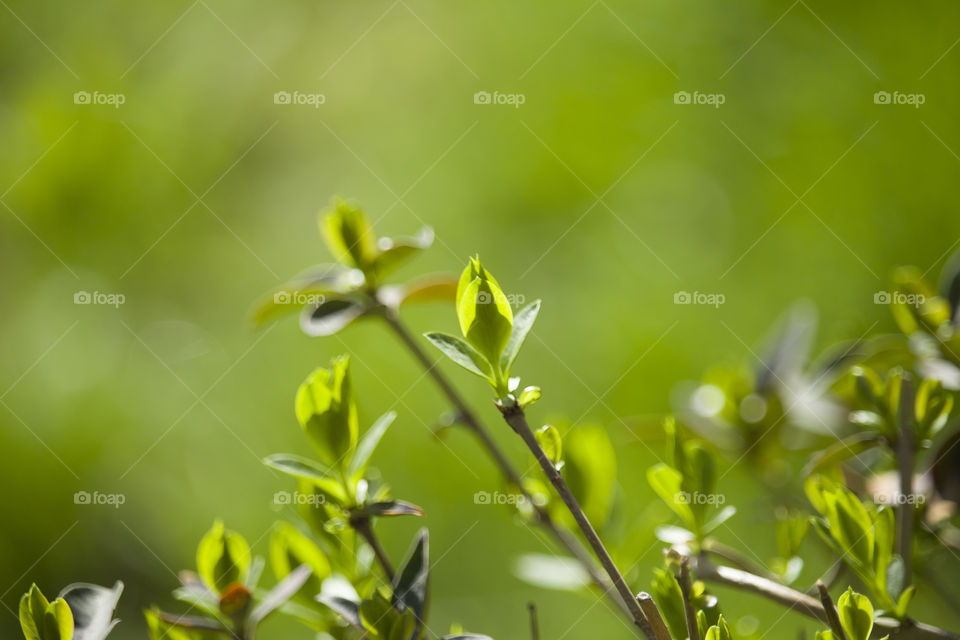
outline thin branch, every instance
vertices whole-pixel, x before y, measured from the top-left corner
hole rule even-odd
[[[756,594],[829,625],[828,614],[819,600],[781,584],[741,570],[722,566],[714,566],[701,555],[696,566],[697,575],[701,579],[728,586]],[[874,624],[874,634],[878,637],[888,634],[895,640],[960,640],[960,635],[929,625],[909,620],[902,623],[886,618],[877,618]]]
[[[365,517],[351,520],[351,525],[364,539],[374,552],[377,559],[388,579],[392,584],[395,574],[392,564],[387,555],[373,529],[370,519]]]
[[[531,634],[531,640],[540,640],[540,636],[536,605],[532,602],[528,604],[528,608],[530,620]]]
[[[689,640],[700,640],[699,628],[697,622],[697,616],[691,601],[692,595],[692,583],[690,575],[689,558],[684,557],[681,562],[680,574],[677,579],[681,590]]]
[[[846,635],[841,625],[838,612],[824,582],[817,580],[817,586],[821,603],[824,609],[832,632],[836,640],[847,640]]]
[[[905,376],[901,381],[900,400],[899,435],[896,445],[896,456],[898,467],[900,484],[898,497],[900,502],[898,510],[897,527],[897,552],[902,558],[904,575],[903,582],[904,586],[911,585],[914,516],[913,479],[915,464],[915,449],[913,425],[914,407],[914,397],[911,380]]]
[[[568,530],[556,523],[547,511],[535,501],[533,496],[526,490],[519,474],[501,449],[467,404],[465,400],[443,373],[433,362],[393,310],[383,307],[381,314],[398,338],[424,368],[457,411],[461,420],[478,438],[505,478],[522,493],[536,513],[536,523],[548,531],[574,558],[585,570],[594,584],[605,593],[613,597],[614,591],[613,586],[579,542]],[[621,602],[619,598],[612,597],[622,610],[629,614],[629,608]]]
[[[600,539],[598,535],[564,480],[538,443],[527,422],[522,409],[516,405],[508,406],[497,404],[505,420],[522,439],[537,461],[574,518],[585,538],[597,557],[601,565],[607,573],[630,612],[634,623],[646,636],[649,640],[656,640],[653,631],[631,590]]]
[[[744,570],[758,575],[762,575],[774,581],[780,581],[780,577],[769,571],[737,550],[714,540],[710,540],[704,546],[704,550]]]
[[[672,640],[672,637],[657,606],[648,592],[640,592],[637,597],[638,602],[652,629],[656,640]]]

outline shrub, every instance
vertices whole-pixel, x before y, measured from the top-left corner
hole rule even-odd
[[[648,484],[677,520],[655,530],[664,547],[664,567],[646,578],[619,569],[633,560],[629,544],[607,547],[601,536],[612,514],[616,456],[603,428],[530,428],[527,412],[542,396],[538,386],[522,385],[513,368],[541,309],[539,300],[514,313],[510,298],[478,256],[470,259],[458,279],[436,275],[401,284],[386,284],[390,274],[433,242],[429,228],[410,238],[377,238],[366,214],[354,204],[338,202],[319,219],[324,239],[337,262],[311,268],[265,296],[253,314],[258,325],[301,309],[301,327],[309,336],[329,336],[366,317],[382,322],[424,368],[456,412],[455,422],[476,435],[518,497],[511,505],[525,522],[543,529],[556,543],[557,557],[527,556],[518,563],[518,573],[538,585],[593,590],[606,595],[647,640],[728,640],[734,637],[710,584],[731,586],[822,622],[817,640],[863,640],[883,636],[907,639],[958,639],[958,634],[918,622],[909,615],[911,602],[940,588],[926,578],[938,570],[928,565],[945,547],[956,546],[960,426],[953,409],[960,378],[960,268],[947,268],[939,293],[914,268],[895,271],[896,294],[887,296],[902,335],[861,339],[829,352],[819,365],[808,365],[804,346],[810,323],[802,310],[793,312],[758,366],[711,371],[664,423],[666,457],[647,471]],[[310,373],[295,395],[295,414],[316,459],[289,454],[271,455],[264,463],[292,478],[296,499],[301,521],[276,523],[267,558],[276,581],[271,589],[260,587],[266,560],[253,556],[245,538],[217,521],[199,543],[195,572],[183,572],[174,596],[190,607],[183,616],[150,609],[145,613],[153,640],[253,639],[263,619],[276,612],[293,617],[321,638],[411,640],[437,636],[429,627],[429,534],[421,529],[403,561],[394,563],[375,534],[383,519],[423,516],[416,504],[398,499],[368,469],[378,445],[397,415],[390,411],[368,426],[359,423],[348,355]],[[123,586],[71,585],[51,602],[34,585],[20,602],[20,620],[27,640],[103,640],[113,627],[112,613]],[[777,487],[773,514],[778,555],[765,566],[716,540],[715,533],[737,514],[718,488],[724,458],[750,463],[760,478]],[[424,348],[427,343],[471,374],[488,382],[501,418],[523,442],[543,472],[540,478],[522,479],[482,421]],[[462,335],[427,332],[424,343],[409,331],[399,315],[404,305],[437,300],[452,302]],[[820,542],[836,561],[810,589],[794,588],[812,546]],[[784,484],[781,460],[787,443],[810,453],[804,481]],[[445,639],[486,638],[454,627]],[[539,623],[531,606],[531,635],[539,637]],[[740,602],[724,602],[724,610],[743,610]],[[795,497],[805,491],[809,507],[800,507]]]

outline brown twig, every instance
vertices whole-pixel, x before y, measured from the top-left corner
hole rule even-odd
[[[700,640],[699,628],[697,622],[697,616],[691,601],[692,591],[692,583],[690,575],[689,558],[684,557],[681,562],[680,573],[677,579],[681,590],[689,640]]]
[[[585,538],[620,595],[621,599],[628,608],[635,624],[650,640],[655,640],[652,629],[625,579],[616,566],[592,525],[560,474],[538,443],[526,420],[523,410],[515,404],[510,406],[498,404],[504,419],[522,439],[532,453],[578,525]]]
[[[658,608],[649,593],[645,592],[640,592],[637,597],[638,602],[652,629],[656,640],[672,640],[672,637]]]
[[[540,636],[537,612],[535,604],[531,602],[532,603],[528,603],[528,610],[530,619],[531,635],[531,640],[540,640]]]
[[[896,444],[896,456],[899,474],[899,507],[897,511],[897,551],[903,562],[903,586],[911,585],[914,515],[913,482],[915,463],[915,449],[913,425],[914,411],[914,395],[910,379],[906,376],[902,379],[900,393],[899,432]]]
[[[759,595],[805,615],[829,624],[828,614],[819,600],[781,584],[741,570],[722,566],[714,566],[701,555],[695,568],[699,578]],[[893,640],[960,640],[960,635],[933,626],[909,620],[902,623],[886,618],[878,618],[874,625],[874,632],[878,638],[888,633]]]
[[[392,583],[395,575],[393,567],[387,555],[374,531],[369,518],[364,517],[349,521],[351,525],[358,534],[360,534],[372,549],[377,559],[388,579]]]
[[[834,636],[835,640],[847,640],[846,635],[841,625],[838,613],[834,603],[828,591],[826,586],[822,581],[818,580],[816,584],[821,602],[827,617],[829,625]]]
[[[519,474],[496,442],[471,409],[458,391],[430,358],[393,310],[383,307],[380,314],[399,339],[423,367],[457,411],[462,422],[478,438],[505,478],[521,492],[537,514],[535,522],[549,532],[563,548],[567,550],[588,574],[592,582],[605,593],[613,595],[614,590],[613,586],[576,538],[566,529],[555,522],[548,512],[535,501],[533,496],[526,490]],[[612,598],[625,612],[629,613],[629,609],[617,597]]]

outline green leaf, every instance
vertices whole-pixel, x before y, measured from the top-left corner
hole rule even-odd
[[[873,627],[873,616],[874,610],[872,605],[867,597],[853,591],[851,587],[839,597],[837,607],[841,625],[850,640],[868,640]]]
[[[504,377],[508,377],[517,356],[538,315],[541,304],[541,300],[537,300],[532,303],[517,313],[513,319],[512,330],[509,339],[501,357],[501,367]]]
[[[321,590],[322,582],[331,574],[331,566],[327,557],[313,541],[287,522],[278,522],[274,527],[270,540],[269,552],[270,562],[276,578],[282,580],[292,573],[295,568],[302,565],[309,567],[311,572],[299,591],[302,597],[311,600]]]
[[[674,638],[688,638],[684,604],[682,593],[679,584],[673,575],[662,569],[655,569],[654,578],[651,584],[651,593],[668,627],[671,634]]]
[[[517,399],[517,402],[521,409],[524,409],[534,403],[541,398],[542,393],[540,388],[536,386],[528,386],[522,390]]]
[[[424,516],[423,508],[408,502],[400,500],[392,500],[372,503],[351,511],[351,515],[363,517],[388,517],[412,515],[420,517]]]
[[[311,443],[323,462],[332,467],[345,467],[357,443],[358,431],[357,411],[353,400],[349,370],[349,357],[341,356],[333,361],[331,370],[320,368],[314,371],[300,387],[297,393],[295,406],[297,418]]]
[[[805,476],[821,472],[840,463],[849,458],[854,457],[880,444],[883,440],[875,433],[859,433],[841,439],[813,456],[804,471]]]
[[[610,517],[613,505],[617,476],[617,462],[615,452],[605,429],[599,425],[587,425],[574,428],[566,436],[563,448],[564,464],[564,477],[571,491],[578,500],[589,520],[598,528],[603,526]]]
[[[43,640],[41,635],[42,631],[42,618],[49,604],[49,603],[36,584],[33,584],[28,592],[22,596],[19,605],[19,617],[22,630],[27,640]]]
[[[778,555],[783,559],[788,559],[798,555],[802,543],[805,538],[810,526],[809,518],[804,513],[792,513],[784,508],[780,508],[775,512],[776,522],[776,532]]]
[[[469,344],[460,338],[439,332],[424,333],[424,337],[454,362],[469,371],[493,383],[493,373],[489,364],[483,356]]]
[[[356,320],[368,313],[368,307],[359,301],[343,297],[327,298],[317,304],[305,307],[301,316],[300,324],[302,332],[311,337],[324,337],[334,335],[351,324]]]
[[[885,574],[886,587],[887,593],[894,602],[897,600],[904,590],[905,570],[903,558],[899,554],[893,555],[886,567]]]
[[[723,616],[721,614],[717,624],[710,627],[702,637],[706,640],[733,640],[728,626]],[[703,613],[702,611],[697,613]]]
[[[367,467],[370,459],[388,428],[393,423],[397,416],[396,411],[389,411],[381,416],[368,430],[360,441],[348,465],[347,471],[351,477],[363,474]]]
[[[345,619],[347,622],[360,631],[364,631],[364,627],[361,620],[358,603],[343,597],[321,594],[316,596],[316,600],[322,604],[328,607]]]
[[[680,517],[688,528],[695,529],[697,523],[689,504],[689,500],[683,490],[682,484],[683,476],[679,471],[663,463],[659,463],[647,470],[647,480],[651,487],[670,509]]]
[[[329,248],[339,262],[347,266],[358,268],[366,273],[370,270],[378,252],[376,245],[376,236],[367,215],[355,205],[342,201],[335,201],[333,209],[322,214],[320,220],[321,231]]]
[[[293,597],[303,586],[311,575],[311,568],[304,563],[292,571],[267,593],[251,612],[248,621],[248,626],[253,629],[257,628],[266,617]]]
[[[343,486],[336,478],[336,474],[325,466],[303,457],[291,454],[274,454],[264,459],[264,463],[268,466],[289,475],[308,481],[324,495],[341,504],[346,502],[348,496]]]
[[[818,631],[815,635],[814,640],[835,640],[835,635],[831,632],[833,631],[826,630],[822,631]]]
[[[252,313],[252,322],[258,327],[284,314],[300,310],[307,305],[314,305],[330,297],[337,297],[363,284],[363,277],[359,271],[348,269],[338,264],[323,264],[312,267],[272,290],[255,303]]]
[[[916,591],[916,585],[911,585],[902,592],[897,600],[894,614],[899,619],[905,619],[909,605]]]
[[[49,604],[43,616],[43,633],[44,640],[72,640],[74,633],[74,621],[72,613],[68,604],[63,598],[59,598]]]
[[[380,238],[377,244],[378,255],[373,259],[372,268],[376,281],[381,281],[403,265],[409,260],[432,245],[434,238],[433,229],[427,226],[421,229],[414,237]]]
[[[543,425],[535,434],[538,443],[555,468],[559,469],[562,464],[562,440],[559,431],[551,425]]]
[[[389,634],[393,623],[400,617],[398,612],[380,592],[375,592],[372,597],[361,602],[358,609],[361,622],[369,637],[389,639]]]
[[[717,514],[703,525],[702,532],[705,535],[715,530],[724,523],[731,518],[737,513],[737,509],[732,505],[728,505],[720,510]]]
[[[497,282],[481,264],[478,258],[472,258],[462,274],[457,293],[457,314],[463,336],[492,365],[494,376],[499,383],[503,377],[500,366],[501,356],[510,338],[513,321],[513,314],[506,297]]]
[[[417,618],[417,630],[422,628],[423,622],[426,618],[426,611],[428,606],[429,586],[429,531],[425,528],[420,530],[409,555],[397,572],[393,582],[392,604],[399,611],[411,610]]]
[[[422,277],[401,285],[381,286],[378,291],[378,300],[386,306],[395,309],[404,304],[411,303],[450,302],[455,300],[456,294],[457,280],[445,274],[435,274]]]
[[[69,605],[65,599],[61,597],[51,602],[44,596],[35,583],[28,592],[22,596],[19,605],[19,616],[20,624],[26,640],[72,640],[74,636],[74,618]],[[100,637],[93,640],[100,640],[109,630],[108,628]],[[82,636],[78,636],[78,640],[82,640]]]
[[[199,575],[213,592],[220,593],[233,583],[246,583],[251,563],[250,547],[241,535],[225,529],[223,524],[219,519],[201,540],[197,552],[197,565]]]

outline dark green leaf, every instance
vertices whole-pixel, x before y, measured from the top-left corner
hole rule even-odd
[[[359,603],[340,597],[321,594],[316,596],[316,600],[329,608],[341,616],[350,624],[357,629],[363,631],[364,629],[360,616],[359,609]]]
[[[392,605],[400,611],[412,610],[417,619],[417,628],[421,629],[425,618],[428,605],[429,575],[429,538],[428,531],[424,528],[419,532],[409,555],[397,572],[393,584]]]
[[[324,337],[333,335],[348,326],[355,320],[367,313],[367,307],[360,302],[347,298],[329,298],[317,304],[304,308],[301,318],[301,330],[310,337]]]

